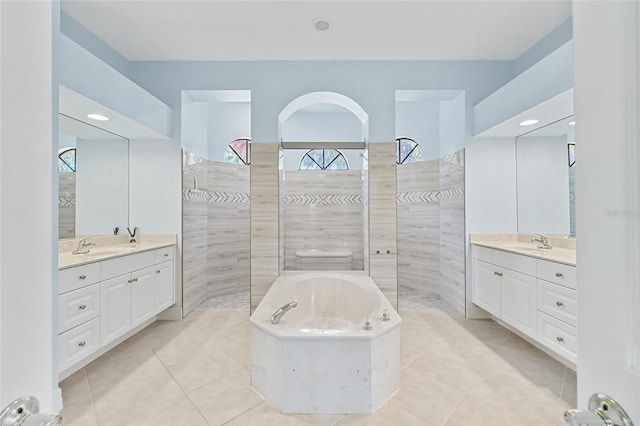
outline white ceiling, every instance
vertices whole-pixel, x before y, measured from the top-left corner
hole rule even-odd
[[[571,14],[571,2],[559,0],[524,1],[520,0],[484,1],[377,0],[341,1],[295,0],[276,1],[216,0],[182,1],[62,0],[62,8],[80,23],[129,60],[426,60],[514,60],[568,18]],[[327,17],[332,26],[322,33],[312,26],[315,17]]]

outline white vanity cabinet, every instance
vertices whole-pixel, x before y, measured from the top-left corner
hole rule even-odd
[[[60,270],[59,275],[59,341],[60,345],[59,370],[62,376],[67,376],[116,344],[154,319],[157,314],[174,304],[174,245],[135,253]]]
[[[473,245],[472,302],[482,308],[507,325],[517,330],[571,363],[575,365],[577,361],[577,307],[575,266],[544,260],[529,256]]]
[[[481,247],[474,247],[474,264],[472,301],[496,317],[501,319],[520,331],[531,337],[535,338],[537,325],[536,285],[535,272],[535,260],[517,255]]]

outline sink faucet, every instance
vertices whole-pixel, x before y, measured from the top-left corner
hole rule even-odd
[[[539,236],[539,238],[537,239],[533,239],[530,241],[539,243],[537,247],[537,248],[542,249],[552,249],[552,246],[548,244],[547,238],[544,235],[540,234],[535,234]]]
[[[73,256],[74,255],[81,254],[86,254],[90,252],[91,251],[87,248],[94,245],[95,247],[95,243],[91,242],[86,239],[83,239],[79,241],[79,243],[77,249],[72,251]]]
[[[291,309],[296,307],[297,305],[297,301],[293,301],[284,305],[280,308],[274,312],[274,313],[270,318],[272,324],[278,324],[281,318],[285,313]]]

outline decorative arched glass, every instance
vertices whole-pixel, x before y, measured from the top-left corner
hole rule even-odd
[[[403,164],[407,164],[420,161],[423,161],[423,156],[422,151],[419,144],[414,140],[410,138],[400,137],[396,139],[396,163],[399,165]]]
[[[348,170],[349,168],[346,159],[340,151],[333,149],[311,149],[305,153],[300,162],[299,166],[299,170]]]
[[[250,164],[251,144],[251,140],[248,138],[240,138],[233,141],[227,148],[224,155],[223,162],[248,165]]]
[[[59,172],[76,172],[76,148],[68,148],[63,150],[59,154]]]

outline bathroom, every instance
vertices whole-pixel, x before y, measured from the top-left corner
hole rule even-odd
[[[251,138],[255,150],[269,150],[274,141],[282,140],[277,117],[289,103],[305,94],[326,91],[340,93],[356,101],[369,115],[368,147],[390,145],[390,152],[395,152],[393,142],[389,142],[400,136],[412,137],[398,132],[398,96],[403,95],[400,91],[441,91],[454,90],[463,95],[465,132],[462,136],[462,145],[452,144],[465,149],[464,162],[465,172],[464,198],[452,201],[464,200],[463,236],[466,241],[461,242],[463,263],[466,259],[466,277],[458,278],[454,282],[464,284],[451,293],[440,290],[436,297],[432,297],[432,302],[439,302],[448,297],[462,302],[457,304],[456,311],[471,317],[478,313],[471,299],[471,258],[468,238],[470,233],[510,233],[519,231],[518,202],[515,198],[505,202],[504,193],[515,193],[516,179],[507,180],[503,173],[513,175],[516,171],[506,171],[496,166],[499,158],[508,159],[511,151],[516,151],[497,141],[493,145],[489,143],[481,150],[482,142],[475,146],[473,137],[516,115],[510,108],[501,109],[501,105],[517,105],[518,111],[523,111],[573,87],[573,74],[571,65],[575,66],[576,73],[574,98],[576,114],[582,109],[591,108],[580,88],[580,84],[588,86],[597,78],[587,73],[586,69],[592,69],[590,59],[577,40],[590,40],[595,36],[584,27],[577,25],[591,13],[597,14],[587,7],[574,4],[573,30],[570,22],[562,26],[571,12],[546,31],[549,36],[520,61],[470,61],[463,67],[451,62],[417,61],[409,65],[405,63],[356,61],[314,62],[295,61],[286,63],[275,61],[254,62],[128,61],[96,36],[91,33],[70,16],[72,7],[62,12],[60,28],[56,28],[56,19],[52,19],[56,41],[56,81],[62,86],[70,89],[119,113],[134,122],[140,123],[150,133],[142,134],[130,129],[126,135],[129,140],[129,188],[127,220],[121,226],[111,222],[105,230],[91,233],[110,234],[117,225],[123,232],[128,228],[140,227],[139,244],[145,244],[145,235],[174,235],[175,241],[175,305],[162,312],[159,318],[174,321],[156,321],[106,355],[103,366],[110,365],[108,361],[121,360],[125,366],[130,359],[132,363],[136,353],[142,357],[149,344],[158,354],[166,348],[165,359],[167,368],[178,377],[181,370],[190,378],[194,371],[186,372],[187,366],[170,352],[177,349],[175,344],[159,342],[159,334],[172,335],[190,347],[197,339],[212,333],[222,340],[221,330],[209,330],[204,324],[212,325],[214,316],[218,324],[230,323],[226,338],[229,344],[224,350],[211,342],[211,350],[220,356],[220,365],[225,366],[230,373],[226,386],[232,386],[231,375],[243,377],[246,359],[242,349],[246,343],[238,328],[248,319],[244,316],[231,313],[227,317],[205,312],[193,318],[182,321],[184,302],[189,297],[184,292],[187,285],[180,279],[188,275],[184,257],[189,253],[180,245],[187,235],[183,227],[182,200],[185,189],[211,191],[205,179],[191,180],[182,180],[182,149],[188,146],[184,137],[183,91],[250,91],[251,117],[250,133],[238,134],[236,138]],[[608,259],[602,252],[600,242],[617,241],[596,229],[609,229],[613,225],[625,230],[633,216],[623,214],[633,208],[634,197],[631,192],[604,190],[600,194],[607,194],[607,202],[580,191],[581,182],[587,182],[595,188],[602,188],[607,183],[615,184],[615,174],[625,170],[616,171],[612,176],[603,177],[602,173],[593,176],[589,167],[589,173],[577,172],[577,184],[578,192],[576,214],[577,242],[582,265],[578,271],[578,281],[591,282],[590,273],[599,278],[602,274],[594,270],[594,263],[615,265],[625,259]],[[599,382],[590,363],[595,363],[602,355],[585,334],[589,327],[598,327],[589,318],[595,310],[588,295],[584,300],[582,295],[596,290],[589,289],[581,295],[580,312],[588,306],[587,315],[579,315],[581,319],[579,329],[581,361],[578,367],[578,375],[584,382],[579,386],[578,397],[569,404],[584,407],[590,394],[594,392]],[[565,77],[555,80],[558,86],[547,89],[542,85],[538,86],[537,99],[527,99],[528,88],[535,79],[523,81],[521,86],[507,84],[520,75],[529,75],[525,72],[570,41],[572,37],[576,40],[575,53],[575,65],[572,61],[568,70],[555,63],[551,66]],[[261,249],[267,250],[261,259],[265,261],[265,268],[250,275],[251,286],[242,287],[242,291],[251,290],[252,307],[254,292],[259,297],[265,293],[265,289],[259,280],[270,281],[278,275],[279,252],[278,223],[280,217],[269,218],[271,226],[267,231],[268,236],[276,236],[258,242],[253,228],[255,221],[248,222],[252,257]],[[396,206],[397,219],[383,231],[394,237],[382,235],[380,241],[369,241],[370,262],[384,261],[387,248],[395,259],[396,242],[398,257],[395,268],[400,269],[402,247],[401,231],[402,207],[399,202]],[[427,349],[417,343],[428,331],[437,332],[433,326],[445,317],[432,318],[425,324],[423,315],[403,316],[400,302],[400,314],[403,318],[403,330],[413,338],[402,340],[405,354],[415,353],[415,361],[420,361],[420,355]],[[589,132],[576,126],[578,144],[586,143],[590,150],[580,151],[579,162],[597,169],[598,157],[609,158],[615,154],[606,153],[593,139],[592,133],[604,139],[603,131],[595,123],[585,123]],[[177,391],[174,385],[168,386],[164,401],[175,400],[182,407],[192,406],[198,394],[206,401],[207,382],[200,386],[192,383],[188,392],[194,394],[187,397]],[[634,414],[633,393],[626,392],[625,384],[631,383],[633,379],[623,372],[616,376],[615,383],[603,390],[621,399],[628,410]],[[389,408],[382,407],[380,416],[388,415],[390,410],[401,409],[407,424],[418,423],[414,417],[419,411],[412,399],[397,398],[397,402],[389,401]],[[102,384],[100,390],[90,391],[95,407],[116,406],[122,402],[111,401],[112,396]],[[399,294],[401,300],[403,289],[416,290],[402,285],[402,274],[390,273],[393,277],[385,284],[387,295],[394,291]],[[32,387],[33,389],[52,388],[57,389],[57,380],[52,378],[50,369],[45,369]],[[487,326],[487,322],[466,322],[462,324],[483,324],[488,327],[486,339],[498,336],[502,345],[506,341],[505,327],[500,326]],[[448,243],[448,230],[438,225],[440,261],[452,259],[442,255],[449,247],[443,247],[442,243]],[[46,409],[59,410],[59,404],[54,403],[56,391],[49,395],[39,390],[38,395]],[[399,187],[393,189],[393,199],[397,201],[399,193],[423,193],[445,189],[421,187],[400,192]],[[199,354],[194,352],[193,364],[203,368],[203,377],[207,377],[209,367]],[[268,405],[256,400],[254,413],[258,415],[271,416]],[[39,310],[51,322],[53,307],[47,307],[46,301],[38,301]],[[50,189],[43,189],[46,200],[39,201],[51,212],[50,200],[56,198]],[[13,277],[14,268],[24,263],[16,261],[14,267],[3,259],[3,271]],[[270,164],[277,167],[279,153],[277,149],[268,152]],[[7,373],[3,366],[3,381],[12,384],[20,382],[18,378]],[[71,418],[69,408],[78,407],[81,397],[73,401],[65,402],[67,418]],[[441,274],[456,270],[453,265],[440,263],[437,267]],[[278,193],[279,173],[276,167],[271,175],[276,177],[269,183]],[[51,263],[52,256],[37,251],[36,259],[42,258],[45,265]],[[403,369],[407,374],[420,372],[419,362]],[[630,160],[628,155],[616,154],[615,159],[621,164],[627,164]],[[12,241],[12,230],[3,229],[3,242]],[[115,92],[121,97],[124,92],[131,101],[125,105],[118,101]],[[7,308],[3,305],[2,317],[24,307]],[[122,385],[132,386],[119,389],[131,391],[136,388],[123,376]],[[12,366],[15,356],[3,353],[2,359]],[[636,331],[622,327],[621,333],[625,336],[635,336]],[[454,350],[446,340],[438,340],[443,346],[441,351]],[[158,367],[157,361],[145,359],[148,368],[152,370]],[[77,389],[94,380],[80,377]],[[607,208],[609,213],[603,218],[597,217],[595,212]],[[251,209],[248,213],[253,219],[255,198],[251,192]],[[484,168],[477,161],[484,152],[487,164]],[[56,268],[52,265],[43,272],[36,268],[36,273],[45,275]],[[10,340],[12,334],[3,334],[3,349]],[[473,388],[467,387],[460,396],[468,395],[473,396]],[[400,183],[401,170],[411,165],[398,167],[398,175],[393,177]],[[10,174],[16,166],[6,168],[3,155],[3,170]],[[602,227],[593,228],[590,221],[602,221]],[[475,163],[469,148],[480,154]],[[570,375],[569,368],[561,367],[562,375]],[[15,299],[18,290],[12,290],[7,296]],[[379,281],[384,282],[387,271],[382,270]],[[494,170],[496,174],[478,173],[483,170]],[[623,303],[634,303],[633,297],[627,297]],[[128,350],[134,351],[132,357],[122,355]],[[624,137],[615,146],[622,150]],[[632,246],[630,241],[625,240],[617,243]],[[121,90],[108,90],[110,83]],[[3,392],[3,401],[9,402],[9,396]],[[281,200],[264,199],[277,205]],[[445,381],[444,385],[438,389],[443,392],[449,382]],[[9,255],[9,250],[3,249],[3,258]],[[232,362],[223,356],[232,353]],[[53,298],[50,290],[48,295],[49,305]],[[444,211],[450,212],[441,206],[439,219]],[[347,422],[348,417],[339,419],[339,423]],[[615,197],[624,195],[620,204]],[[374,258],[377,250],[381,250],[380,257]],[[418,385],[411,381],[405,388]],[[43,238],[34,238],[34,246],[38,242]],[[8,9],[2,11],[9,14],[15,11]],[[558,406],[558,419],[563,413]],[[208,423],[216,423],[205,415]],[[615,128],[607,126],[608,131],[614,132]],[[35,315],[33,322],[37,322],[40,315]],[[495,156],[488,155],[494,147]],[[228,191],[236,193],[248,193],[237,190]],[[52,353],[52,364],[56,359],[56,355]],[[465,275],[464,263],[460,272]],[[402,67],[402,72],[398,75],[398,66]],[[582,359],[583,347],[587,355]],[[445,155],[431,158],[440,160]],[[409,245],[404,250],[414,251]],[[157,107],[152,114],[145,113]],[[378,211],[369,207],[369,213]],[[444,224],[455,223],[445,219]],[[86,73],[85,69],[99,72]],[[580,246],[583,237],[586,245]],[[51,229],[47,235],[56,234]],[[253,154],[252,165],[257,158]],[[449,330],[443,322],[443,330]],[[620,386],[620,390],[615,393],[616,386]],[[621,274],[620,281],[626,281]],[[104,412],[97,417],[104,418]],[[424,149],[429,144],[421,144]],[[41,349],[37,353],[48,352]],[[243,421],[239,417],[235,423]],[[147,160],[153,155],[153,161]],[[460,342],[466,341],[460,336]],[[15,128],[8,127],[8,132]],[[43,221],[33,220],[38,224]],[[14,194],[8,191],[7,196]],[[599,262],[594,261],[596,255]],[[3,109],[3,115],[8,113]]]

